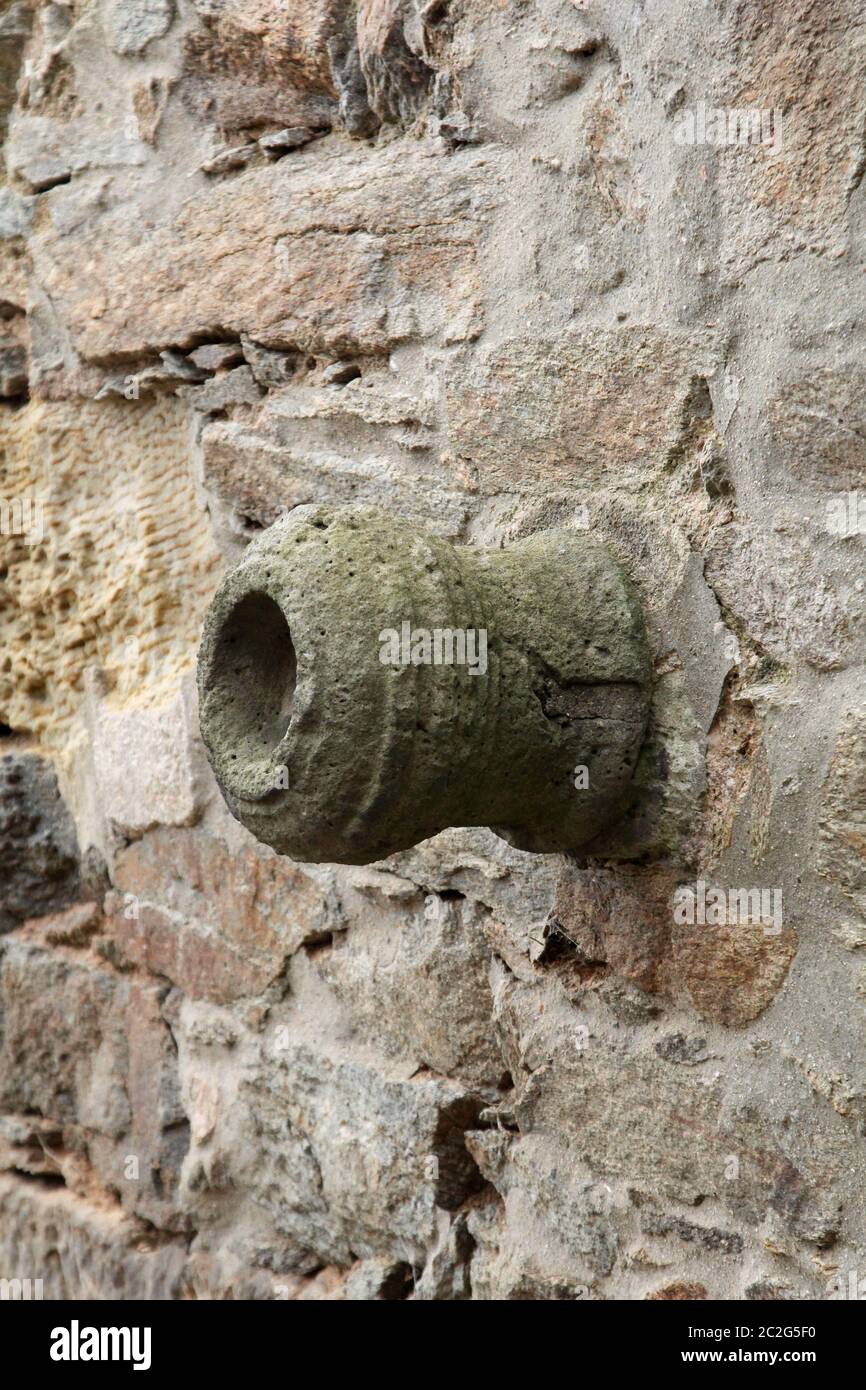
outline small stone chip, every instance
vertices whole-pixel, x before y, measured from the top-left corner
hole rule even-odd
[[[262,150],[269,158],[276,159],[293,150],[302,147],[324,133],[313,128],[300,126],[285,128],[261,137],[258,142]]]
[[[223,149],[200,165],[201,172],[211,175],[221,175],[245,166],[255,152],[256,146],[251,144]]]
[[[222,342],[202,345],[189,354],[189,360],[198,368],[204,371],[215,371],[242,363],[244,359],[243,350],[239,342]]]

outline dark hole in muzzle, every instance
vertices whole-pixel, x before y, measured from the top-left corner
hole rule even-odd
[[[211,689],[207,695],[206,714],[212,748],[216,744],[222,780],[237,795],[259,800],[274,788],[274,752],[285,736],[291,719],[297,671],[296,658],[288,623],[278,604],[266,593],[249,593],[231,611],[220,632],[214,655]]]

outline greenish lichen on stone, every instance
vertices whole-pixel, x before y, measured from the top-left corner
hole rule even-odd
[[[572,851],[593,841],[625,811],[648,717],[649,665],[642,614],[625,576],[604,546],[584,533],[550,530],[496,552],[456,546],[382,512],[305,508],[302,517],[286,517],[254,542],[220,586],[205,622],[199,661],[200,725],[214,771],[231,811],[257,838],[300,861],[371,863],[453,826],[488,825],[517,847],[534,852]]]

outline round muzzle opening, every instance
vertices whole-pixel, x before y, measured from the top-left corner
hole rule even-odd
[[[217,762],[221,779],[231,794],[249,800],[260,800],[288,785],[288,769],[279,767],[274,753],[285,737],[291,720],[297,673],[296,657],[289,625],[279,605],[267,593],[251,592],[244,596],[229,612],[219,632],[213,658],[211,687],[205,698],[204,723],[207,740]]]

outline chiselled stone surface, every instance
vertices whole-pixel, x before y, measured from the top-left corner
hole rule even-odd
[[[35,403],[0,420],[4,486],[9,496],[32,504],[19,526],[0,533],[0,555],[4,576],[0,604],[4,635],[4,661],[0,667],[0,703],[5,721],[17,731],[52,736],[84,705],[86,666],[100,668],[109,690],[158,702],[160,690],[173,692],[176,676],[188,666],[203,598],[210,590],[217,572],[217,556],[196,500],[185,450],[185,420],[174,400],[121,404],[111,399],[59,404]]]
[[[468,500],[457,470],[443,471],[439,458],[438,402],[432,385],[418,392],[400,387],[397,371],[376,362],[353,368],[350,381],[338,388],[325,383],[328,368],[313,385],[295,355],[270,354],[246,346],[257,381],[270,390],[255,418],[209,419],[202,428],[202,482],[215,507],[265,527],[292,508],[317,499],[338,505],[356,502],[387,508],[453,539],[459,536],[469,513]],[[195,390],[195,406],[230,377]]]

